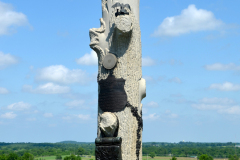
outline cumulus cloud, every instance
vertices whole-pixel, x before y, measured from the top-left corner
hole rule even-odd
[[[89,120],[90,119],[90,115],[87,115],[79,114],[77,117],[82,120]]]
[[[68,102],[64,105],[71,107],[75,107],[83,105],[85,102],[84,100],[73,100],[75,101]]]
[[[158,103],[153,101],[152,101],[148,103],[147,102],[146,107],[153,108],[159,107]]]
[[[182,65],[183,63],[179,60],[171,59],[169,62],[169,64],[173,66],[174,65]]]
[[[203,67],[207,70],[216,70],[220,71],[233,70],[238,71],[240,70],[240,66],[235,65],[237,64],[231,63],[227,64],[215,63],[216,64],[206,65]]]
[[[53,65],[39,70],[38,73],[38,75],[36,77],[37,80],[48,81],[59,83],[67,84],[74,83],[86,84],[91,79],[86,72],[79,69],[75,69],[71,70],[62,65]]]
[[[28,92],[38,94],[59,94],[68,93],[70,90],[70,88],[66,86],[63,86],[57,85],[53,83],[47,83],[39,86],[35,89],[30,85],[24,85],[22,89],[24,92]]]
[[[151,59],[153,58],[147,57],[143,57],[142,60],[142,66],[152,66],[156,64],[155,60]]]
[[[153,36],[177,36],[188,33],[193,32],[209,30],[216,30],[223,26],[225,24],[220,20],[216,19],[214,15],[211,11],[209,11],[202,9],[197,9],[195,5],[191,4],[193,5],[189,5],[187,9],[182,10],[181,14],[176,16],[170,17],[165,18],[158,28],[153,34]]]
[[[22,102],[16,102],[18,103],[14,103],[7,106],[6,109],[10,110],[19,111],[27,110],[31,108],[31,104],[26,103]]]
[[[170,110],[166,110],[165,113],[164,117],[165,115],[168,119],[169,118],[173,119],[178,118],[178,115],[174,113],[173,114]]]
[[[220,109],[218,112],[224,114],[236,115],[240,115],[240,106],[232,106],[232,107]]]
[[[12,112],[7,112],[7,113],[0,115],[1,118],[8,119],[14,119],[17,115]]]
[[[18,60],[15,56],[13,56],[10,54],[4,54],[4,53],[0,51],[0,69],[2,69],[14,64],[15,64],[19,61]],[[1,28],[1,24],[0,22],[0,26]],[[1,20],[1,16],[0,18]]]
[[[143,119],[146,120],[155,120],[159,119],[160,116],[155,113],[151,114],[150,114],[146,116],[143,116]]]
[[[207,104],[203,103],[201,104],[192,104],[192,107],[197,109],[200,110],[217,110],[221,109],[226,108],[226,106],[218,104],[219,105],[215,104]]]
[[[8,94],[10,92],[5,88],[0,87],[0,94]]]
[[[200,102],[193,104],[192,103],[192,107],[199,110],[206,111],[210,110],[215,111],[222,114],[231,114],[240,115],[240,106],[236,105],[236,102],[234,100],[227,98],[218,98],[214,97],[216,98],[204,98],[198,101]]]
[[[70,116],[63,116],[62,119],[65,120],[71,120],[73,118]]]
[[[22,14],[24,13],[14,11],[12,5],[5,3],[4,3],[0,1],[0,36],[3,35],[9,34],[17,31],[15,31],[16,26],[23,26],[28,24],[28,21],[26,15]]]
[[[53,114],[51,113],[45,113],[43,116],[47,118],[49,118],[53,117]]]
[[[181,79],[177,77],[175,77],[168,80],[168,82],[169,82],[180,83],[178,84],[182,83]]]
[[[94,53],[96,52],[92,50],[90,54],[87,53],[82,57],[76,60],[77,64],[82,65],[89,65],[87,66],[94,65],[98,65],[98,58],[96,53]]]
[[[236,102],[234,100],[227,98],[219,98],[213,97],[215,98],[204,98],[198,101],[201,103],[216,104],[223,104],[228,105],[229,104],[233,104]]]
[[[25,120],[30,121],[36,121],[36,118],[28,118]]]
[[[215,89],[221,91],[239,91],[240,89],[240,85],[239,84],[235,84],[228,82],[226,82],[222,84],[211,84],[209,88],[210,89]]]
[[[155,81],[153,77],[149,76],[145,76],[143,77],[146,81],[147,82],[154,82]]]

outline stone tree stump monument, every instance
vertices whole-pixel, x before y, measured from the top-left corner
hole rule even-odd
[[[102,0],[102,17],[100,20],[101,24],[101,28],[94,28],[90,29],[90,47],[97,53],[98,59],[98,75],[97,79],[98,83],[98,127],[96,143],[96,160],[142,160],[142,131],[143,127],[142,114],[142,106],[141,101],[146,95],[146,85],[145,81],[142,77],[142,65],[141,42],[141,35],[139,23],[139,0]]]

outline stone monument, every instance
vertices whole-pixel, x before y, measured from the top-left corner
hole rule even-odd
[[[141,101],[146,95],[146,83],[142,76],[142,65],[141,42],[141,35],[139,23],[139,0],[102,0],[102,17],[100,20],[101,24],[101,28],[94,28],[90,29],[90,47],[97,53],[98,59],[98,75],[97,79],[98,83],[98,126],[97,137],[95,141],[96,147],[96,160],[142,160],[142,131],[143,127],[142,114],[142,106]]]

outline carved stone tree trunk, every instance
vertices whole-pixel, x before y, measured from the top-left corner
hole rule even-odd
[[[96,145],[102,145],[106,148],[107,144],[113,146],[117,144],[120,155],[117,158],[109,152],[119,153],[111,149],[112,148],[105,149],[96,147],[96,159],[103,160],[107,159],[136,160],[142,160],[142,130],[143,126],[142,115],[142,106],[141,101],[146,95],[146,88],[145,81],[142,77],[142,72],[141,35],[139,23],[139,0],[102,0],[102,14],[103,18],[100,19],[101,27],[90,29],[90,37],[91,41],[90,46],[98,55],[98,78],[97,78],[99,86],[98,121],[98,137],[96,140]]]

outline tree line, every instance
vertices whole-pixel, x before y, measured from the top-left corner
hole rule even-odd
[[[1,156],[0,160],[16,160],[11,158],[12,157],[16,156],[21,160],[25,160],[26,156],[29,160],[33,157],[55,156],[68,155],[95,155],[95,143],[82,143],[71,141],[66,142],[56,143],[0,143],[0,156]],[[143,143],[142,151],[143,155],[149,155],[151,152],[157,156],[186,157],[197,156],[199,157],[204,154],[216,158],[227,158],[230,156],[236,155],[236,156],[240,155],[240,148],[235,146],[235,143],[200,143],[188,142],[170,143],[160,142],[162,143],[152,142],[147,143]]]

